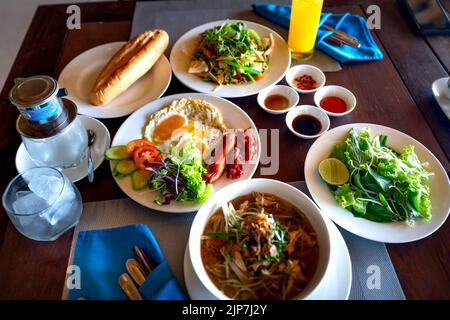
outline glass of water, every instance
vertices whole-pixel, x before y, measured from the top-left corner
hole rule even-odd
[[[86,158],[88,143],[87,131],[77,116],[76,115],[72,122],[58,134],[48,137],[39,139],[27,137],[22,134],[22,139],[29,154],[33,161],[39,166],[49,166],[63,169],[77,166]]]
[[[34,167],[17,176],[10,182],[5,191],[2,198],[3,205],[10,219],[18,231],[25,236],[34,240],[43,241],[50,241],[56,239],[69,229],[77,224],[82,212],[82,200],[79,192],[69,179],[56,169],[48,167]]]

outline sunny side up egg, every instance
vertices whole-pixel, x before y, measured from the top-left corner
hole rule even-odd
[[[227,128],[223,122],[222,116],[220,112],[216,107],[205,101],[197,99],[185,98],[172,101],[169,105],[150,115],[145,130],[144,137],[148,140],[154,142],[158,147],[164,151],[168,151],[171,146],[178,147],[182,147],[185,142],[193,138],[198,141],[197,145],[204,155],[208,155],[220,139]]]

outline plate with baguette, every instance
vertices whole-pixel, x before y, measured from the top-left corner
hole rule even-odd
[[[67,64],[61,73],[58,81],[60,85],[68,90],[69,98],[76,103],[79,113],[97,118],[115,118],[129,115],[144,105],[162,96],[166,90],[171,80],[171,69],[169,61],[163,54],[169,42],[169,35],[164,30],[148,30],[138,35],[127,42],[123,41],[104,44],[90,49],[80,54]]]
[[[289,49],[283,38],[274,31],[264,26],[250,21],[230,20],[223,20],[208,23],[197,27],[187,32],[176,42],[171,51],[170,62],[175,76],[186,86],[191,89],[199,92],[211,94],[227,98],[249,96],[275,84],[281,80],[290,66],[291,58]]]

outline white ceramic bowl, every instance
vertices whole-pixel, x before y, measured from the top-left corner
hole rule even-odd
[[[356,99],[353,93],[349,90],[343,87],[334,85],[329,85],[321,88],[315,93],[314,98],[314,104],[321,109],[330,116],[339,117],[348,114],[353,111],[356,106]],[[342,99],[346,102],[347,106],[347,111],[340,113],[334,113],[321,108],[320,102],[324,97],[334,96],[338,97]]]
[[[330,124],[330,120],[326,113],[321,109],[311,105],[301,105],[291,109],[287,114],[285,120],[287,126],[292,133],[301,138],[308,139],[316,138],[328,131]],[[292,125],[294,119],[301,114],[307,114],[312,116],[316,118],[320,121],[322,126],[321,130],[318,134],[314,135],[305,135],[295,131]]]
[[[257,100],[260,107],[267,112],[273,114],[283,114],[289,111],[292,107],[296,106],[299,102],[299,95],[295,90],[290,87],[282,85],[277,85],[270,87],[261,91],[260,92],[257,97]],[[289,104],[288,108],[280,110],[276,110],[270,109],[265,106],[265,102],[266,98],[271,95],[281,95],[285,97],[289,100]]]
[[[285,79],[289,86],[298,92],[302,94],[307,94],[312,93],[316,91],[325,85],[326,79],[325,74],[318,68],[311,65],[302,64],[292,67],[286,72]],[[317,83],[315,89],[309,90],[303,90],[296,87],[294,83],[295,78],[302,75],[308,75],[312,77]]]
[[[219,207],[221,203],[230,201],[240,196],[246,195],[256,191],[260,192],[271,193],[287,201],[302,211],[316,232],[319,246],[319,257],[317,269],[307,286],[302,292],[293,298],[294,300],[307,299],[315,290],[321,284],[330,262],[330,236],[326,224],[318,207],[303,193],[299,190],[285,183],[276,180],[266,179],[251,179],[234,183],[222,189],[209,198],[202,206],[196,215],[191,227],[189,239],[189,252],[193,267],[196,274],[206,289],[218,299],[225,300],[231,299],[217,288],[208,275],[204,267],[201,257],[201,245],[200,238],[203,232],[208,219]]]
[[[449,100],[450,98],[450,78],[447,78],[447,85],[445,89],[447,90],[444,90],[446,95]]]

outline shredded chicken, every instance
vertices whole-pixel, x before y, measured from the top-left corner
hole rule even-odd
[[[289,278],[287,284],[285,292],[287,294],[292,290],[293,286],[297,280],[304,281],[306,280],[306,278],[302,272],[302,270],[298,260],[288,260],[287,266],[284,273],[289,274]]]
[[[234,243],[232,250],[234,261],[237,266],[241,271],[245,272],[249,271],[247,269],[240,253],[240,249],[239,245],[235,244]]]

